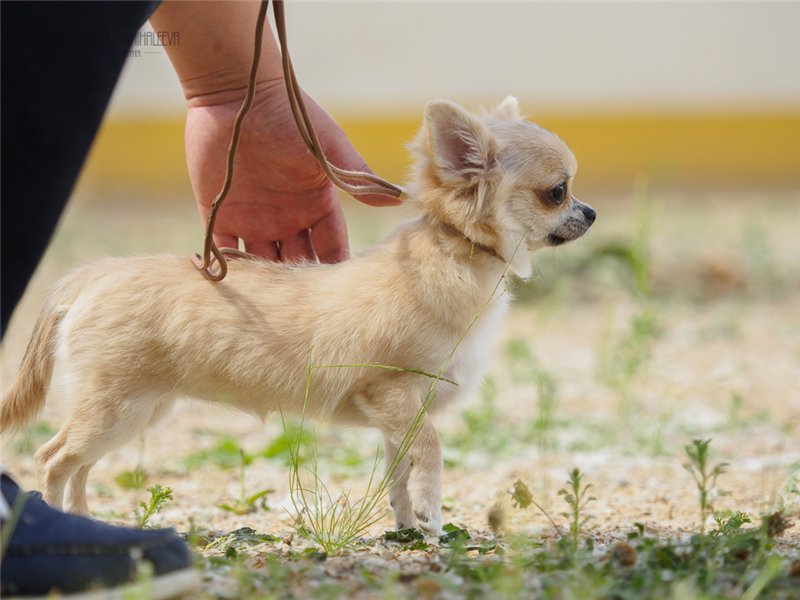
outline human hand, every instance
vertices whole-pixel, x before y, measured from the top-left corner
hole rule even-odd
[[[217,246],[237,248],[240,239],[248,252],[276,260],[313,259],[316,255],[321,262],[336,262],[348,257],[347,231],[336,189],[328,180],[300,137],[281,81],[258,85],[254,104],[243,123],[230,191],[216,217],[214,239]],[[226,98],[218,104],[194,97],[188,111],[186,125],[186,150],[189,175],[202,218],[206,219],[224,181],[227,150],[235,116],[242,101]],[[364,171],[369,168],[332,118],[306,95],[305,100],[321,143],[330,162],[343,169]],[[386,196],[370,195],[357,198],[365,203],[377,205],[393,205],[399,202]]]
[[[302,140],[293,119],[283,81],[280,54],[274,37],[268,34],[263,37],[254,103],[244,120],[235,161],[231,188],[216,217],[214,240],[219,247],[238,247],[239,240],[243,240],[246,251],[272,259],[289,260],[318,257],[321,262],[336,262],[348,256],[347,232],[337,193]],[[167,53],[178,75],[188,103],[186,126],[186,150],[189,175],[202,218],[207,221],[211,206],[223,184],[233,122],[244,98],[252,54],[252,38],[258,10],[258,2],[184,2],[164,1],[150,19],[155,30],[180,32],[180,44],[167,46]],[[364,161],[332,118],[308,96],[303,97],[326,156],[333,165],[348,170],[369,171]],[[359,195],[359,201],[378,206],[391,206],[400,202],[387,196]]]

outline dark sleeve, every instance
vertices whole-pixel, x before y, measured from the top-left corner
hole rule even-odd
[[[159,2],[20,2],[2,1],[0,5],[1,106],[1,139],[0,210],[2,245],[0,257],[2,333],[46,246],[72,190],[99,126],[135,35],[157,6]]]

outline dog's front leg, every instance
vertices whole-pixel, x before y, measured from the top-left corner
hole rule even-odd
[[[389,497],[395,520],[396,526],[398,530],[415,527],[415,520],[411,499],[408,489],[411,462],[408,456],[398,456],[398,445],[392,440],[390,435],[385,435],[384,439],[386,462],[387,477],[389,484]]]
[[[396,484],[390,492],[390,501],[397,503],[394,508],[398,526],[415,520],[417,526],[434,534],[441,534],[441,477],[443,461],[439,440],[429,415],[419,413],[423,410],[418,391],[414,388],[395,387],[360,395],[355,402],[372,426],[379,428],[387,441],[387,461],[396,455],[398,450],[403,454],[393,479]],[[414,519],[407,512],[409,498]],[[407,486],[401,485],[405,478]]]
[[[441,480],[443,468],[443,458],[439,439],[429,416],[425,415],[408,454],[410,466],[408,489],[417,523],[419,527],[435,535],[442,533],[441,502]]]

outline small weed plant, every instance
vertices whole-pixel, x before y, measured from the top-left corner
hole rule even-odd
[[[514,484],[511,494],[512,503],[515,507],[525,509],[532,505],[540,511],[551,523],[560,537],[562,534],[561,530],[555,520],[550,515],[534,498],[527,485],[521,480],[517,480]]]
[[[560,514],[568,521],[571,546],[573,553],[577,553],[581,532],[590,518],[585,512],[586,506],[597,498],[588,495],[591,484],[582,485],[583,475],[576,466],[570,473],[566,488],[561,488],[557,494],[563,497],[569,508],[569,510]]]
[[[311,432],[302,428],[300,423],[284,420],[282,431],[270,444],[258,454],[263,458],[283,461],[287,466],[291,466],[294,462],[305,463],[314,450],[315,439]]]
[[[555,416],[557,405],[557,395],[558,389],[556,377],[552,373],[542,366],[526,340],[519,338],[512,338],[507,344],[505,349],[508,360],[508,366],[512,381],[525,384],[533,384],[536,390],[537,402],[537,412],[529,427],[521,432],[523,439],[535,441],[543,452],[551,450],[555,444],[553,430],[556,424]]]
[[[265,510],[270,509],[266,501],[268,495],[275,491],[272,489],[263,489],[251,494],[246,494],[246,488],[245,469],[247,465],[247,458],[244,450],[240,448],[239,483],[239,496],[233,503],[221,503],[217,505],[220,509],[240,515],[248,514],[260,509]]]
[[[131,470],[124,471],[115,476],[113,481],[124,490],[137,490],[144,489],[148,479],[148,473],[140,466],[139,466]]]
[[[230,469],[238,467],[242,460],[241,449],[238,441],[230,436],[223,436],[218,439],[213,447],[190,454],[184,460],[187,469],[192,470],[202,465],[209,464],[213,464],[222,469]],[[253,457],[245,453],[244,458],[246,464],[251,464]]]
[[[658,313],[654,306],[654,296],[652,288],[651,227],[653,207],[647,193],[647,182],[643,179],[636,182],[636,229],[626,240],[610,243],[598,249],[592,261],[610,259],[621,267],[637,308],[630,317],[627,331],[615,339],[610,328],[607,335],[602,336],[603,341],[599,350],[598,378],[616,392],[620,398],[620,417],[627,422],[638,413],[638,402],[632,394],[632,384],[640,377],[651,360],[653,343],[660,333]]]
[[[500,415],[496,405],[497,391],[497,384],[493,378],[487,377],[480,391],[478,404],[463,411],[462,416],[464,423],[464,428],[448,440],[448,446],[464,451],[474,448],[479,448],[493,455],[503,455],[509,448],[509,443],[513,438],[516,432],[512,430],[508,435],[498,435],[498,428],[500,424]]]
[[[720,463],[712,467],[709,463],[710,454],[709,447],[711,440],[694,439],[691,444],[685,446],[684,450],[690,461],[683,465],[695,481],[698,493],[701,535],[705,535],[705,525],[711,510],[711,499],[718,477],[726,471],[728,463]]]
[[[619,265],[627,276],[625,278],[631,290],[637,298],[643,301],[647,300],[652,295],[652,259],[650,250],[652,231],[653,206],[647,192],[647,183],[644,179],[636,182],[636,228],[632,236],[628,239],[607,243],[596,250],[589,260],[593,262],[609,259]]]
[[[156,514],[160,512],[167,503],[173,500],[171,488],[161,486],[160,484],[156,484],[146,490],[149,492],[149,498],[140,502],[138,508],[134,510],[134,513],[138,527],[142,528],[155,526],[150,524],[150,519]]]

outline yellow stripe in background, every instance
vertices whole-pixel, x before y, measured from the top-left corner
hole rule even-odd
[[[800,111],[741,113],[723,111],[691,114],[654,114],[542,115],[536,121],[557,133],[573,148],[580,165],[578,191],[613,190],[629,190],[635,177],[645,175],[653,184],[674,187],[729,188],[733,187],[800,188]],[[189,192],[183,148],[183,122],[176,120],[109,121],[101,130],[83,177],[82,188],[103,194],[125,189],[160,197]],[[412,139],[419,125],[419,119],[389,116],[384,118],[339,119],[339,123],[374,170],[383,177],[400,183],[405,179],[409,160],[405,144]]]

